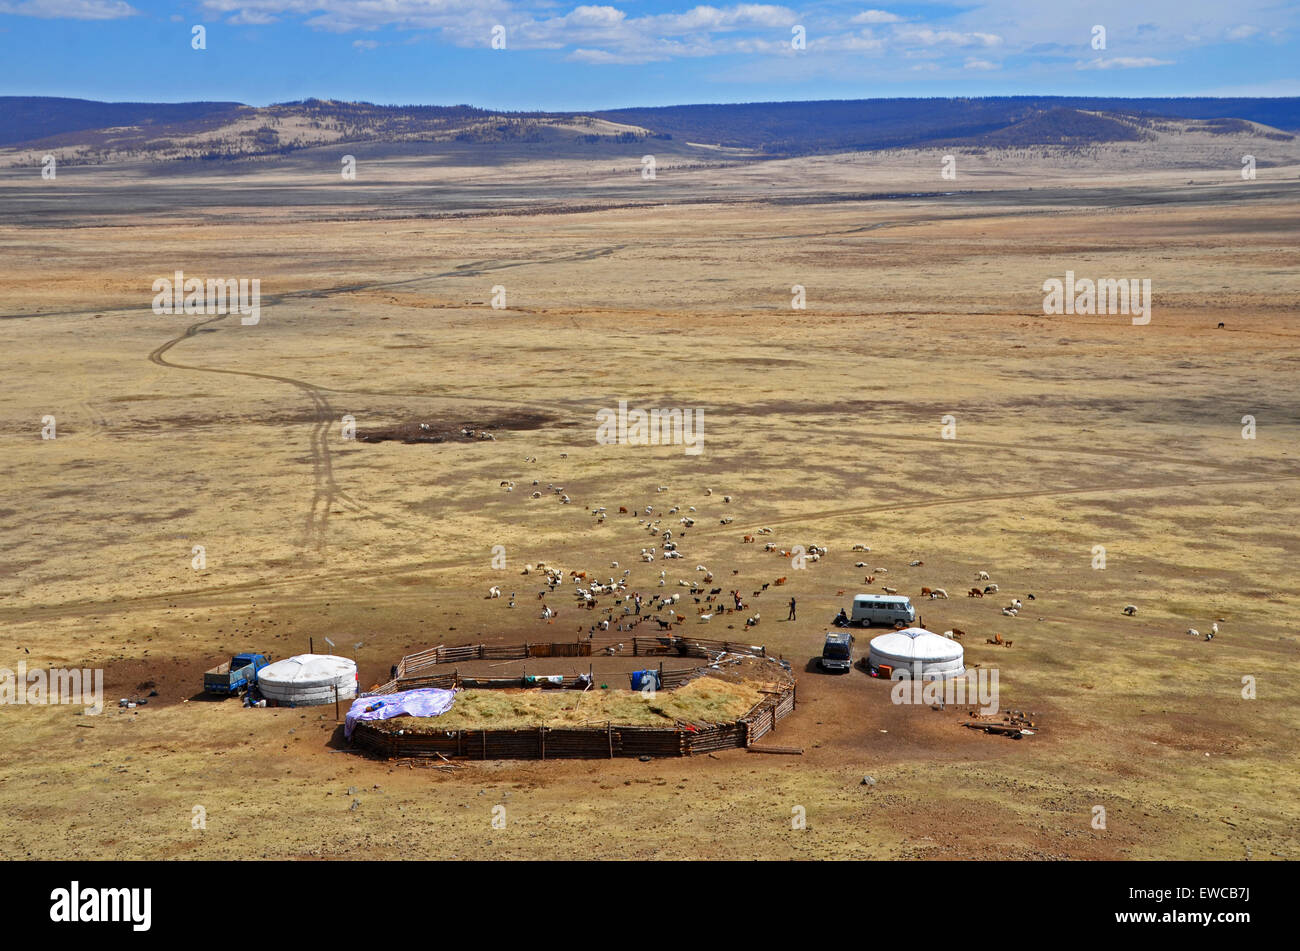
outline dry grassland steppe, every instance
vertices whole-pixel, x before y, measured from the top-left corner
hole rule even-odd
[[[956,181],[940,180],[940,152],[910,151],[782,159],[665,157],[654,180],[641,179],[640,151],[587,161],[360,154],[356,182],[341,180],[337,149],[231,165],[68,167],[51,183],[27,166],[0,169],[0,340],[6,363],[0,394],[0,667],[103,667],[107,709],[97,717],[68,706],[0,706],[0,856],[7,858],[842,858],[1297,859],[1300,779],[1297,599],[1300,595],[1300,150],[1292,141],[1171,138],[1085,153],[958,151]],[[363,687],[382,682],[402,655],[439,644],[563,641],[582,637],[593,616],[558,594],[548,623],[524,565],[540,562],[609,575],[616,560],[647,595],[707,567],[762,615],[747,633],[742,612],[679,625],[686,633],[758,643],[793,664],[799,705],[771,739],[803,756],[731,752],[672,760],[476,762],[451,772],[370,758],[347,749],[332,707],[252,710],[199,698],[203,671],[242,649],[290,656],[327,637],[358,658]],[[965,630],[966,662],[999,670],[1002,707],[1035,712],[1041,731],[1017,741],[962,728],[964,710],[891,704],[887,685],[860,672],[828,676],[813,665],[834,613],[865,586],[862,561],[915,602],[926,628]],[[1043,315],[1043,282],[1070,270],[1080,277],[1150,278],[1155,303],[1146,326],[1121,315]],[[153,314],[151,282],[180,270],[188,276],[261,279],[261,319]],[[703,410],[703,451],[596,443],[596,412],[628,406]],[[362,442],[342,437],[345,414],[363,431],[414,423],[492,429],[496,440]],[[697,507],[678,561],[639,561],[654,539],[630,512]],[[825,544],[830,554],[802,570],[741,537],[764,526],[778,546]],[[982,569],[1001,587],[997,596],[964,597]],[[531,661],[530,673],[585,671],[587,663]],[[117,707],[149,681],[158,695],[136,710]],[[1242,181],[1239,155],[1260,155],[1258,179]],[[946,587],[951,600],[921,600],[921,586]],[[793,807],[806,809],[807,831],[791,829]],[[806,309],[791,308],[793,285],[806,288]]]

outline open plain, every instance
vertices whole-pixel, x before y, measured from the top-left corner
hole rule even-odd
[[[1296,597],[1300,597],[1300,156],[1291,142],[1113,154],[960,153],[954,182],[939,179],[940,154],[913,151],[763,161],[682,151],[644,180],[638,153],[586,161],[361,155],[356,182],[340,181],[336,153],[224,166],[70,168],[48,183],[29,167],[0,171],[0,341],[6,357],[0,396],[0,667],[103,667],[107,708],[0,706],[0,855],[10,858],[1300,858]],[[359,660],[363,687],[384,681],[401,655],[435,645],[579,639],[593,619],[570,598],[550,596],[557,617],[540,618],[534,563],[628,577],[646,595],[708,567],[762,616],[747,633],[744,612],[682,623],[682,632],[757,643],[792,662],[799,704],[772,741],[805,748],[802,757],[730,752],[675,761],[472,762],[453,772],[374,760],[348,750],[331,708],[253,710],[197,699],[203,670],[240,649],[296,654],[328,637]],[[913,598],[926,628],[965,630],[966,663],[999,670],[1002,707],[1034,711],[1042,730],[1017,742],[962,728],[962,710],[891,704],[888,685],[855,671],[832,678],[813,666],[832,615],[875,578]],[[151,282],[174,273],[261,280],[261,317],[154,314]],[[1066,274],[1151,280],[1151,323],[1119,315],[1043,315],[1043,283]],[[597,443],[596,413],[628,406],[703,410],[703,451]],[[677,561],[640,562],[645,506],[696,508]],[[496,439],[411,443],[344,439],[345,415],[362,431],[417,424],[491,431]],[[761,542],[827,546],[828,556],[799,570]],[[1234,157],[1245,147],[1279,156],[1246,182]],[[1001,587],[996,596],[965,598],[982,569]],[[118,709],[148,681],[158,693],[145,707]],[[921,600],[921,586],[946,587],[950,600]],[[1000,609],[1033,593],[1017,617]]]

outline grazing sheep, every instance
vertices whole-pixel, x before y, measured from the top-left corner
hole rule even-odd
[[[723,498],[724,503],[729,503],[732,501],[732,497],[729,495],[724,495]]]
[[[710,488],[705,487],[704,492],[706,496],[711,496],[713,492],[714,491]]]
[[[784,585],[787,581],[787,577],[784,576],[777,579],[772,583],[777,586]]]
[[[931,599],[948,599],[948,595],[945,589],[941,588],[936,588],[931,591],[929,595]]]
[[[932,589],[928,587],[922,587],[921,592],[921,597],[927,597],[931,596]]]
[[[501,597],[501,589],[497,586],[493,586],[489,588],[489,592],[487,596],[488,599],[495,599]]]
[[[711,620],[713,616],[713,612],[708,614],[702,614],[699,618],[701,622],[707,622]]]
[[[851,550],[857,552],[869,552],[872,550],[868,546],[861,544],[856,544],[852,546]]]
[[[857,562],[854,566],[858,568],[868,567],[868,564],[865,562]]]
[[[1194,637],[1200,637],[1200,632],[1194,628],[1190,628],[1187,632],[1188,635]]]
[[[989,581],[989,575],[987,571],[982,570],[977,572],[976,580],[985,582]]]
[[[924,562],[921,560],[915,560],[909,563],[909,567],[915,567],[924,565]]]
[[[1008,607],[1009,608],[1003,608],[1001,613],[1005,616],[1014,617],[1018,614],[1017,609]]]
[[[1012,599],[1009,607],[1017,611],[1023,608],[1022,602],[1018,599]]]
[[[989,584],[983,589],[985,594],[994,593],[998,592],[999,589],[997,584]]]
[[[1219,630],[1217,622],[1216,623],[1212,623],[1210,632],[1211,636],[1219,634]]]
[[[1124,614],[1131,617],[1136,615],[1138,608],[1134,605],[1131,604],[1126,606],[1123,610]]]
[[[968,597],[983,598],[984,596],[982,589],[974,587],[968,590]]]
[[[893,595],[897,593],[897,589],[883,585],[883,589],[886,594]]]

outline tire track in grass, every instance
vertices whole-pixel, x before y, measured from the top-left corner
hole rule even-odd
[[[179,343],[195,336],[205,326],[225,319],[228,315],[219,315],[192,323],[183,333],[159,346],[148,355],[150,361],[163,368],[237,376],[264,380],[294,386],[310,400],[315,411],[315,418],[309,440],[313,478],[313,493],[303,527],[303,546],[324,551],[330,513],[336,500],[372,515],[366,507],[338,488],[334,475],[328,439],[329,426],[333,418],[333,408],[320,387],[295,378],[262,372],[218,367],[205,367],[173,362],[165,355]]]

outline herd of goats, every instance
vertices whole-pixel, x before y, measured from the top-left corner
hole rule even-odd
[[[695,577],[670,579],[666,568],[648,583],[649,594],[628,588],[632,571],[611,560],[609,569],[620,574],[581,569],[568,570],[549,563],[525,564],[520,573],[525,576],[539,576],[543,586],[535,593],[541,605],[540,619],[552,624],[559,614],[546,598],[562,597],[565,588],[580,610],[602,612],[599,620],[577,627],[579,634],[595,635],[599,631],[632,631],[645,620],[658,625],[659,630],[670,630],[687,619],[682,591],[659,591],[671,586],[684,589],[693,602],[698,623],[708,623],[718,616],[741,614],[746,630],[759,624],[762,616],[736,588],[727,588],[704,563],[695,565]],[[618,507],[618,514],[634,518],[654,543],[640,549],[638,557],[642,564],[686,558],[678,545],[701,517],[696,506],[674,505],[661,510],[652,502],[638,508]],[[762,549],[801,569],[826,557],[829,548],[817,543],[784,547],[767,539]],[[979,570],[973,579],[981,584],[968,588],[967,597],[980,599],[1000,591],[987,571]],[[1000,610],[1003,616],[1015,618],[1036,595],[1029,593],[1022,598],[1014,597]],[[858,561],[853,566],[867,571],[862,582],[873,586],[889,569]],[[780,576],[752,591],[751,599],[787,583],[789,576]],[[932,600],[950,597],[943,587],[922,586],[919,596]],[[741,537],[742,544],[756,544],[760,537],[774,535],[773,529],[764,527]],[[545,488],[563,504],[573,503],[563,487],[550,483]],[[589,513],[598,525],[610,517],[606,506],[595,506]],[[986,643],[1009,647],[1013,642],[995,634]],[[503,598],[502,588],[495,584],[488,589],[487,599]],[[962,640],[966,632],[956,629],[941,632],[946,638]],[[730,525],[735,517],[717,513],[718,525]],[[1219,634],[1217,621],[1203,637],[1207,642]],[[1125,616],[1135,617],[1139,609],[1131,604],[1122,609]],[[898,588],[881,583],[881,590],[888,595],[898,594]],[[870,553],[870,546],[854,543],[852,552]],[[515,482],[503,481],[499,484],[508,492],[515,490]],[[517,592],[510,592],[508,607],[517,607]],[[543,498],[538,480],[530,498]],[[907,567],[923,567],[924,561],[914,559]],[[706,499],[715,496],[711,487],[702,490]],[[732,503],[732,495],[721,495],[723,505]],[[1187,634],[1200,638],[1200,631],[1190,628]],[[667,493],[668,486],[657,486],[657,493]],[[735,567],[729,572],[733,578],[741,573]],[[794,601],[791,597],[790,616],[794,617]]]

